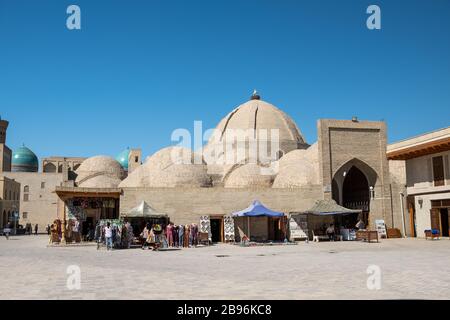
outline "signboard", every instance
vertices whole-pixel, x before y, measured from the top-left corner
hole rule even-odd
[[[305,214],[301,214],[297,215],[292,215],[290,219],[289,225],[290,235],[290,239],[291,241],[295,241],[297,239],[307,239],[309,238],[308,233],[309,235],[308,226],[308,216]]]
[[[376,229],[378,233],[381,238],[387,238],[387,230],[386,225],[384,220],[375,220]]]

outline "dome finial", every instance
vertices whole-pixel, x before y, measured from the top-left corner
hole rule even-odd
[[[251,97],[251,100],[260,100],[261,98],[256,89],[255,88]]]

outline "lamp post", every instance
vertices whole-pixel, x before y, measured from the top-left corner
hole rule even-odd
[[[369,190],[370,192],[370,198],[373,200],[375,197],[375,191],[373,186],[370,186]]]

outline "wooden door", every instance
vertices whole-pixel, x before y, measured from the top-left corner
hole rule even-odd
[[[415,211],[413,206],[411,204],[409,207],[410,229],[411,238],[412,237],[416,237],[415,226]]]
[[[434,229],[441,231],[440,214],[440,210],[438,209],[431,209],[431,228]]]

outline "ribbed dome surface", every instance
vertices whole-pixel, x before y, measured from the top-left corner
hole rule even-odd
[[[231,172],[225,182],[225,188],[260,188],[269,187],[272,185],[274,176],[267,169],[260,166],[256,164],[247,164],[237,168]]]
[[[79,187],[88,188],[117,188],[121,182],[122,180],[118,178],[109,176],[105,176],[101,175],[100,176],[96,176],[89,179],[81,183],[80,183]]]
[[[279,160],[279,171],[274,181],[273,186],[275,188],[293,188],[316,184],[319,184],[319,174],[318,151],[318,146],[317,143],[306,150],[296,150],[292,151]]]
[[[180,147],[169,147],[159,151],[147,159],[145,163],[130,174],[120,185],[120,187],[136,187],[134,188],[147,187],[161,188],[168,187],[207,187],[211,186],[211,180],[208,175],[206,165],[200,155],[194,153],[188,149]]]
[[[203,155],[208,165],[208,172],[212,175],[225,175],[224,170],[237,163],[248,162],[247,160],[255,157],[258,163],[264,162],[268,159],[275,162],[282,155],[297,149],[303,149],[308,146],[305,141],[300,131],[292,119],[285,113],[270,103],[257,99],[253,99],[236,108],[225,117],[219,123],[204,149]],[[271,150],[276,147],[278,150]]]
[[[112,158],[107,156],[95,156],[85,160],[76,171],[77,177],[75,181],[78,187],[105,188],[117,187],[120,182],[125,177],[125,173],[119,162]]]
[[[262,100],[250,100],[232,111],[226,117],[221,120],[216,129],[217,129],[223,137],[228,129],[266,129],[264,130],[277,129],[280,131],[280,139],[302,144],[305,142],[299,130],[293,120],[284,112],[273,105]]]

